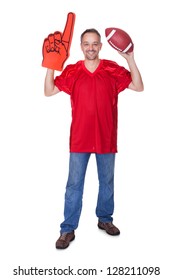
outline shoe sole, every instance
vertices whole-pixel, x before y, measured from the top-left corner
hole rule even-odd
[[[75,235],[69,242],[69,244],[65,247],[56,246],[56,249],[63,249],[61,250],[68,248],[70,244],[70,242],[71,242],[75,239]]]

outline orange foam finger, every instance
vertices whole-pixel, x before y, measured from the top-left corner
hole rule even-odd
[[[75,19],[75,14],[71,12],[69,14],[68,12],[66,24],[64,30],[62,37],[62,40],[67,50],[69,50],[71,43],[73,34]]]
[[[63,34],[62,33],[58,31],[54,32],[54,34],[49,34],[47,38],[44,41],[42,51],[43,55],[42,66],[51,69],[62,71],[65,62],[69,56],[69,51],[72,39],[74,26],[75,19],[75,15],[74,13],[70,13],[67,15],[67,19]]]

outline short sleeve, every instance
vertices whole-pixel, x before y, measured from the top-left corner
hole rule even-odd
[[[76,65],[68,65],[59,76],[56,77],[54,81],[55,86],[57,86],[60,91],[63,91],[68,94],[71,95],[73,87],[74,82],[75,66]]]
[[[131,81],[132,81],[131,74],[129,71],[122,66],[119,66],[116,62],[107,60],[104,60],[104,68],[109,74],[113,79],[115,84],[115,89],[117,94],[119,93],[128,87]]]
[[[119,93],[124,90],[128,87],[132,80],[130,72],[128,70],[121,66],[118,66],[116,70],[116,87],[117,93]]]

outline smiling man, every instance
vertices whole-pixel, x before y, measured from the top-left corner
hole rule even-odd
[[[113,224],[114,202],[114,170],[115,156],[117,152],[117,108],[118,94],[127,88],[136,91],[143,91],[143,84],[141,76],[134,59],[134,53],[119,53],[126,59],[129,69],[119,66],[116,62],[99,58],[99,53],[102,47],[101,37],[98,31],[94,29],[86,29],[81,36],[81,48],[84,55],[84,60],[80,61],[73,65],[68,65],[60,75],[54,78],[54,70],[48,69],[45,80],[45,96],[51,96],[61,91],[70,94],[72,110],[72,120],[70,132],[70,150],[69,173],[68,179],[66,187],[64,213],[64,220],[61,224],[60,236],[56,243],[56,249],[64,249],[68,247],[70,242],[75,239],[75,230],[77,229],[82,208],[82,201],[85,176],[88,162],[91,154],[95,154],[98,174],[99,186],[98,198],[96,208],[96,214],[98,218],[98,227],[111,235],[120,235],[120,230]]]

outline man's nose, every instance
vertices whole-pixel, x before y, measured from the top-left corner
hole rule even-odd
[[[93,50],[93,45],[91,43],[89,46],[89,50]]]

